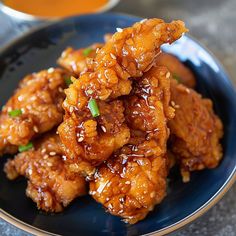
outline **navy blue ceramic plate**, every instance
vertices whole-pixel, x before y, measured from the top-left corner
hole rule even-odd
[[[183,184],[177,172],[171,173],[168,195],[163,202],[150,213],[146,219],[134,225],[125,224],[120,219],[109,214],[89,196],[77,199],[74,203],[61,214],[49,215],[38,211],[33,202],[25,197],[25,180],[11,182],[7,180],[2,170],[6,157],[0,159],[0,216],[15,225],[37,235],[43,232],[66,235],[135,235],[155,233],[164,234],[175,230],[198,217],[215,203],[227,190],[236,178],[236,147],[235,143],[236,125],[235,121],[236,113],[236,96],[228,77],[216,59],[192,38],[185,36],[173,45],[164,47],[164,49],[176,55],[193,70],[197,77],[198,89],[204,96],[213,99],[215,106],[215,110],[224,123],[225,134],[223,139],[224,157],[219,167],[213,170],[206,170],[193,174],[190,183]],[[24,36],[7,47],[0,54],[0,105],[4,104],[13,91],[20,79],[25,75],[55,65],[56,60],[66,46],[83,47],[95,42],[102,41],[104,33],[114,32],[117,27],[121,28],[129,26],[140,19],[132,16],[110,14],[82,16],[68,19]]]

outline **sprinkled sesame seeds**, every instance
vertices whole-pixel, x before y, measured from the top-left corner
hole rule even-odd
[[[105,133],[106,133],[106,128],[103,126],[101,126],[102,131]]]
[[[46,149],[44,147],[41,151],[42,154],[46,153]]]
[[[111,58],[116,59],[116,56],[112,53],[110,53]]]
[[[150,197],[153,198],[155,197],[155,192],[151,192]]]
[[[59,92],[63,93],[64,91],[62,87],[59,87],[58,90]]]
[[[78,140],[78,142],[82,142],[84,139],[84,137],[79,137]]]
[[[143,23],[148,20],[146,18],[142,20],[141,19],[140,23]]]
[[[70,106],[69,111],[71,114],[74,110],[74,107],[72,106]]]
[[[43,158],[44,160],[48,158],[49,157],[46,153],[46,156],[45,154]]]
[[[35,133],[38,133],[39,131],[37,126],[33,126],[33,131],[34,129]]]
[[[54,68],[49,68],[48,71],[48,73],[53,73],[54,72]]]
[[[53,151],[48,154],[51,156],[55,156],[56,154],[57,153]]]
[[[166,78],[170,78],[170,74],[171,76],[170,72],[167,72],[166,74]]]
[[[180,107],[177,103],[175,106],[176,109],[180,108]]]
[[[171,106],[175,107],[175,102],[173,101],[171,101]]]
[[[119,28],[116,28],[116,31],[119,32],[123,32],[123,29]]]

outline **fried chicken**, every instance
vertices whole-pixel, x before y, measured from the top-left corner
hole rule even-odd
[[[76,50],[70,47],[66,48],[62,53],[59,59],[58,60],[58,64],[69,71],[75,75],[79,76],[81,72],[85,72],[90,69],[91,59],[92,61],[94,57],[95,59],[96,51],[96,50],[102,48],[103,44],[96,43],[86,48],[83,48]]]
[[[66,117],[63,123],[59,126],[58,130],[63,145],[61,146],[68,157],[67,161],[70,165],[71,171],[75,172],[79,172],[85,176],[90,176],[94,174],[95,170],[95,166],[97,166],[109,158],[112,153],[127,143],[130,137],[130,132],[125,122],[123,101],[118,100],[109,102],[99,101],[98,104],[100,115],[98,118],[91,118],[91,114],[88,108],[82,112],[76,111],[73,112],[74,117]]]
[[[0,117],[0,153],[14,153],[18,150],[16,146],[25,145],[34,137],[47,131],[58,125],[63,120],[63,114],[62,103],[65,97],[64,90],[65,86],[64,77],[66,74],[64,70],[50,68],[50,69],[41,71],[27,76],[20,82],[19,87],[3,108]]]
[[[110,213],[124,218],[126,222],[133,224],[142,219],[152,210],[156,204],[160,203],[166,194],[166,180],[168,169],[166,154],[166,143],[169,135],[169,131],[167,127],[167,121],[174,116],[174,109],[169,107],[170,93],[170,72],[164,67],[158,67],[150,70],[140,79],[134,82],[133,89],[130,96],[125,98],[126,116],[127,123],[131,129],[131,138],[128,144],[116,152],[109,160],[99,167],[95,175],[95,179],[90,182],[90,193],[96,201],[100,202]]]
[[[173,120],[169,121],[168,125],[171,133],[170,142],[170,151],[174,154],[177,159],[177,161],[180,165],[183,181],[186,182],[190,180],[190,172],[196,170],[201,170],[205,168],[215,168],[219,163],[222,157],[222,148],[220,143],[220,139],[223,135],[223,127],[220,120],[213,110],[212,100],[203,98],[197,92],[178,83],[174,79],[171,82],[171,103],[176,109],[176,113]]]
[[[194,88],[196,84],[196,80],[194,75],[192,71],[187,67],[176,57],[170,54],[166,53],[161,53],[158,57],[156,63],[156,65],[166,66],[170,71],[172,73],[172,77],[178,81],[188,87],[193,88]]]
[[[25,176],[28,180],[28,185],[26,191],[26,195],[32,199],[36,203],[38,208],[48,212],[59,212],[77,197],[86,194],[86,186],[84,178],[76,174],[70,172],[62,157],[62,152],[60,148],[60,140],[58,135],[52,133],[45,135],[41,139],[34,142],[34,149],[20,153],[13,159],[6,162],[4,170],[10,180],[15,180],[19,175]]]
[[[129,138],[129,130],[122,120],[115,124],[113,119],[120,120],[115,118],[116,114],[110,115],[114,112],[110,100],[130,93],[131,89],[132,78],[139,77],[153,65],[163,43],[171,43],[180,37],[183,33],[187,31],[182,21],[174,21],[170,23],[166,23],[159,19],[152,19],[137,23],[132,26],[114,34],[97,53],[93,63],[93,71],[86,72],[81,74],[78,80],[74,79],[69,88],[65,90],[66,96],[63,106],[66,112],[63,123],[59,127],[58,131],[69,160],[78,172],[83,170],[83,174],[90,176],[94,173],[96,165],[109,158],[112,153],[127,143]],[[111,111],[106,114],[108,122],[115,125],[114,132],[107,131],[107,127],[103,128],[100,124],[100,120],[103,119],[103,106],[110,106]],[[96,99],[100,112],[101,119],[93,118],[88,108],[89,103],[92,99]],[[122,116],[123,110],[123,106],[119,105],[117,115]]]

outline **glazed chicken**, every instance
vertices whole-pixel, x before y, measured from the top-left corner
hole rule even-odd
[[[17,150],[17,146],[28,144],[32,138],[49,130],[61,123],[63,115],[62,103],[65,97],[63,89],[66,87],[64,78],[67,74],[63,70],[50,68],[50,69],[41,71],[27,76],[20,82],[19,87],[3,108],[0,117],[0,154],[9,153],[15,153]]]
[[[126,120],[131,130],[131,136],[129,143],[116,152],[109,160],[99,167],[95,174],[95,179],[90,182],[90,193],[96,201],[100,202],[112,214],[123,217],[125,221],[132,224],[144,218],[153,209],[156,204],[160,203],[166,194],[166,179],[168,172],[168,161],[166,157],[166,143],[169,135],[169,131],[167,127],[167,121],[174,117],[174,109],[169,106],[170,96],[170,72],[164,67],[156,67],[144,74],[142,78],[134,82],[132,91],[130,96],[124,98],[126,110]]]
[[[30,150],[20,153],[13,159],[6,162],[4,170],[10,180],[15,180],[19,175],[25,176],[28,180],[28,185],[26,191],[26,195],[34,201],[39,209],[49,212],[59,212],[63,210],[63,208],[70,204],[70,202],[79,196],[86,194],[86,184],[84,178],[76,174],[70,172],[62,157],[62,152],[60,149],[60,143],[59,136],[53,133],[51,133],[46,135],[42,138],[34,142],[34,148]]]
[[[96,51],[101,48],[103,44],[96,43],[86,48],[83,48],[76,50],[71,47],[66,48],[62,53],[59,59],[58,60],[58,64],[69,71],[76,76],[80,76],[80,73],[88,71],[91,63],[96,54]]]
[[[179,84],[175,80],[171,80],[171,103],[176,110],[175,116],[173,120],[169,121],[168,125],[170,129],[171,135],[169,142],[170,144],[170,150],[174,155],[180,165],[183,181],[187,183],[190,179],[190,172],[196,170],[201,170],[205,168],[215,168],[219,163],[222,157],[222,148],[220,142],[220,140],[223,135],[223,127],[219,118],[214,114],[212,102],[210,99],[203,99],[200,94],[191,89]]]
[[[157,59],[156,64],[157,65],[166,66],[170,71],[172,75],[172,77],[180,83],[181,83],[188,87],[193,88],[194,88],[196,84],[196,80],[194,75],[192,71],[181,62],[178,58],[173,55],[166,53],[160,53],[160,54]]]
[[[122,102],[116,101],[121,104],[119,110],[109,101],[123,95],[128,95],[132,88],[132,80],[143,75],[144,72],[149,70],[155,62],[157,57],[160,52],[160,46],[164,43],[171,43],[180,37],[187,30],[182,21],[174,21],[170,23],[166,23],[159,19],[151,19],[134,24],[133,26],[122,30],[120,29],[113,35],[97,53],[92,65],[93,71],[82,73],[78,80],[74,79],[69,88],[65,90],[66,98],[63,104],[66,114],[63,121],[58,130],[66,153],[68,157],[68,162],[71,162],[72,169],[89,176],[93,175],[95,170],[95,166],[108,159],[113,152],[120,148],[128,142],[130,134],[129,130],[122,119],[117,119],[116,116],[123,117],[123,107]],[[91,112],[90,103],[97,103],[100,113],[100,118],[94,118]],[[115,127],[109,130],[101,122],[102,119],[107,120],[107,125],[114,123]],[[103,106],[110,107],[110,112],[103,114],[104,110]],[[107,118],[103,118],[104,114]]]

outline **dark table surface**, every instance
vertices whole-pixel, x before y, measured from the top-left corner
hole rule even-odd
[[[184,20],[192,35],[212,51],[225,67],[236,87],[236,0],[123,0],[111,11],[120,12],[146,17],[158,17],[166,20],[179,19]],[[172,235],[180,236],[197,235],[202,236],[206,235],[213,236],[236,236],[236,185],[234,185],[219,203],[218,203],[204,215],[192,223],[181,229]],[[0,235],[8,236],[17,235],[30,235],[0,219]],[[3,32],[4,28],[8,28],[8,23],[6,18],[0,14],[0,46],[7,41]],[[14,37],[19,31],[13,28],[13,32],[9,32],[9,37]]]

